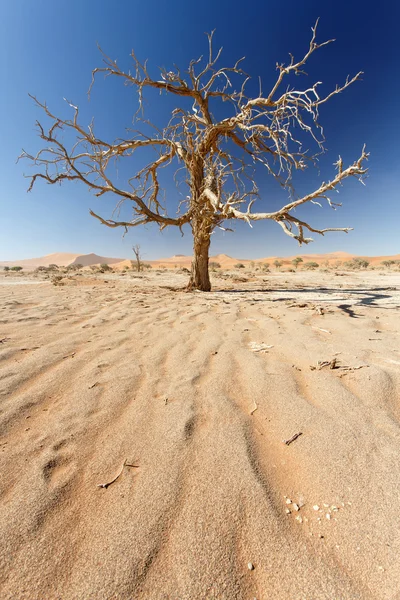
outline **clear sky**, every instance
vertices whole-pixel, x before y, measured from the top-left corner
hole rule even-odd
[[[156,227],[134,228],[123,238],[123,231],[107,229],[87,214],[89,207],[109,218],[114,205],[111,197],[94,198],[83,185],[66,184],[61,187],[39,183],[30,194],[26,193],[28,182],[22,175],[31,171],[28,162],[15,163],[22,148],[33,152],[39,147],[34,124],[41,115],[28,96],[29,91],[65,117],[70,116],[63,96],[79,105],[86,123],[94,115],[101,130],[112,139],[126,126],[131,126],[135,94],[132,89],[99,83],[89,103],[86,94],[93,68],[102,65],[96,43],[128,69],[131,48],[141,59],[149,58],[150,67],[179,65],[184,70],[190,59],[206,52],[205,32],[216,29],[216,45],[224,47],[222,63],[229,64],[246,55],[245,70],[257,79],[260,74],[267,88],[275,75],[275,63],[287,60],[288,51],[299,57],[308,46],[312,24],[320,17],[318,40],[336,38],[336,42],[314,53],[307,69],[309,82],[322,81],[326,90],[362,69],[363,79],[321,108],[321,121],[324,127],[328,152],[321,164],[322,173],[309,169],[299,181],[299,192],[306,192],[334,173],[333,164],[340,152],[346,164],[357,158],[365,142],[370,153],[369,174],[365,187],[355,181],[346,181],[338,198],[344,206],[335,212],[328,207],[309,206],[305,214],[315,226],[353,226],[356,230],[348,234],[334,233],[316,237],[314,243],[299,249],[296,241],[288,238],[274,222],[259,223],[252,229],[240,222],[233,233],[215,232],[210,253],[224,253],[245,258],[341,250],[366,255],[400,253],[399,135],[400,131],[400,44],[399,39],[400,3],[394,0],[360,4],[359,0],[288,0],[284,3],[256,0],[249,3],[232,0],[148,0],[144,1],[62,0],[1,0],[0,5],[1,82],[0,107],[0,260],[20,259],[57,252],[97,253],[108,256],[130,257],[132,244],[139,243],[146,259],[153,259],[174,254],[190,254],[192,242],[189,232],[183,238],[175,227],[160,233]],[[277,202],[267,181],[261,180],[258,185],[264,193],[258,209],[267,210]],[[174,193],[171,185],[166,191]]]

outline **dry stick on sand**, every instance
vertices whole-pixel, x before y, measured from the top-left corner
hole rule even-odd
[[[106,483],[100,484],[97,485],[97,487],[106,489],[116,481],[121,475],[125,466],[133,468],[139,468],[139,465],[135,465],[127,463],[128,458],[127,460],[126,458],[121,468],[117,475],[110,481]]]
[[[321,331],[325,333],[331,334],[332,333],[328,330],[318,327],[311,327],[314,329]]]
[[[337,364],[337,359],[335,358],[329,361],[318,361],[317,365],[316,366],[312,365],[310,365],[310,369],[313,370],[320,370],[326,367],[328,367],[333,370],[334,369],[340,369],[343,371],[352,371],[367,367],[370,365],[361,365],[353,367],[352,366],[340,365]]]
[[[299,437],[302,435],[302,432],[297,432],[299,433],[296,433],[290,438],[286,440],[283,440],[283,442],[285,445],[289,445]]]
[[[250,411],[250,415],[253,415],[254,413],[258,408],[257,404],[256,403],[255,401],[254,403],[254,408]]]

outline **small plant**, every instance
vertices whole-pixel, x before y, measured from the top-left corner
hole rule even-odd
[[[48,270],[58,270],[58,265],[54,264],[50,264],[48,268],[50,269]]]
[[[8,271],[10,270],[10,267],[6,266],[5,266],[3,270],[7,272]]]
[[[386,268],[390,268],[392,265],[396,264],[396,261],[392,260],[385,260],[384,262],[383,260],[381,264],[385,266]]]
[[[275,260],[274,263],[275,268],[278,270],[280,270],[280,267],[281,269],[283,263],[281,262],[283,261]]]
[[[265,272],[269,272],[270,264],[268,263],[261,263],[260,266],[261,266],[261,270]]]
[[[15,266],[11,267],[11,270],[14,271],[18,272],[23,270],[23,267],[19,266]]]
[[[64,283],[60,281],[63,279],[63,276],[59,275],[55,275],[57,276],[53,276],[52,280],[52,284],[56,286],[63,285],[64,285]]]
[[[212,270],[220,269],[221,267],[220,263],[219,263],[215,261],[211,261],[210,263],[209,261],[209,268]]]
[[[345,262],[344,261],[344,266],[352,270],[366,269],[370,265],[369,261],[366,260],[361,258],[354,258],[350,260]]]
[[[296,271],[299,265],[299,264],[303,262],[303,259],[301,257],[297,257],[291,261],[292,265],[295,267]]]
[[[319,264],[315,262],[311,261],[310,262],[304,263],[304,268],[308,270],[313,270],[319,267]]]
[[[100,265],[100,268],[101,272],[111,272],[112,270],[112,269],[108,264],[104,263]]]
[[[245,268],[245,265],[242,263],[236,263],[238,264],[234,265],[234,268],[237,269],[241,269]]]

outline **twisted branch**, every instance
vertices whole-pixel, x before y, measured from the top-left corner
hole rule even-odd
[[[306,203],[320,204],[325,200],[333,209],[341,205],[332,201],[327,194],[339,187],[347,177],[355,177],[362,182],[367,172],[363,162],[369,157],[364,148],[356,161],[344,169],[341,156],[335,164],[337,171],[335,177],[303,197],[297,197],[292,182],[293,171],[305,169],[316,162],[324,147],[323,129],[319,123],[319,107],[361,78],[362,72],[348,78],[323,97],[319,92],[320,81],[303,89],[291,88],[289,76],[302,74],[304,66],[315,51],[334,41],[316,42],[318,20],[312,28],[310,44],[303,57],[297,60],[291,55],[288,64],[277,64],[277,79],[267,94],[262,93],[261,81],[259,95],[253,99],[246,96],[246,86],[250,78],[241,68],[242,58],[230,67],[218,67],[222,48],[215,53],[213,47],[214,32],[208,35],[208,57],[190,61],[187,71],[183,73],[174,65],[172,70],[160,69],[158,78],[152,76],[146,62],[141,62],[132,50],[133,71],[125,71],[101,50],[104,66],[94,69],[88,93],[89,98],[97,76],[116,77],[137,90],[139,107],[134,119],[140,122],[143,109],[143,93],[151,88],[183,99],[183,104],[176,106],[166,127],[161,131],[154,127],[156,133],[150,137],[137,130],[125,139],[110,141],[101,139],[95,134],[93,122],[86,128],[80,124],[78,107],[67,101],[74,114],[71,119],[63,119],[54,115],[46,105],[32,96],[33,100],[51,122],[47,130],[37,121],[39,136],[46,144],[35,156],[23,151],[21,158],[27,158],[38,170],[32,175],[28,191],[41,179],[51,184],[80,180],[98,197],[111,193],[118,198],[118,207],[127,200],[132,208],[132,218],[128,220],[105,219],[93,211],[89,213],[106,226],[127,228],[154,222],[162,228],[172,225],[181,228],[187,223],[200,228],[209,235],[215,227],[222,227],[224,221],[235,219],[244,220],[251,226],[252,221],[269,219],[278,222],[284,233],[301,243],[309,243],[313,239],[304,235],[305,230],[323,235],[329,231],[351,231],[350,227],[317,229],[296,217],[295,210]],[[261,164],[289,194],[289,201],[279,210],[272,212],[251,212],[252,207],[259,194],[254,179],[254,168]],[[160,169],[172,166],[184,171],[188,194],[179,204],[176,217],[169,216],[161,201]],[[150,163],[129,179],[125,187],[116,184],[116,177],[111,172],[117,161],[135,159],[137,151],[148,148],[155,154]],[[228,102],[227,117],[217,121],[210,109],[215,98]],[[70,148],[60,139],[62,132],[71,132],[76,138]],[[315,151],[303,150],[306,138],[314,144]],[[186,210],[180,215],[181,206]]]

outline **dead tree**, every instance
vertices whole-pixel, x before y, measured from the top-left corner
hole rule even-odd
[[[132,247],[132,249],[135,255],[136,261],[136,267],[138,272],[140,272],[142,269],[141,253],[140,249],[140,245],[136,244],[136,245]],[[135,261],[131,261],[133,265],[133,263]]]
[[[139,110],[143,110],[143,94],[150,89],[175,96],[177,104],[163,130],[154,127],[154,133],[135,132],[122,139],[108,141],[96,136],[93,123],[86,129],[80,122],[78,107],[69,102],[74,114],[70,120],[55,116],[47,105],[32,97],[51,122],[48,128],[37,122],[38,132],[45,145],[35,156],[24,151],[20,157],[28,158],[38,170],[31,176],[28,192],[39,178],[50,184],[77,181],[84,183],[96,196],[111,195],[118,201],[117,206],[126,201],[131,204],[132,218],[125,220],[103,217],[91,210],[90,214],[108,227],[129,228],[154,222],[161,228],[190,226],[193,235],[194,251],[189,289],[210,290],[208,263],[211,236],[215,228],[228,229],[225,225],[233,220],[244,220],[251,226],[252,221],[273,220],[290,236],[302,244],[312,241],[305,231],[323,235],[329,231],[350,231],[351,227],[317,229],[297,216],[296,209],[307,203],[320,204],[324,200],[334,209],[341,204],[332,201],[329,194],[337,189],[347,177],[357,177],[361,182],[367,171],[363,164],[368,156],[364,147],[358,159],[346,168],[340,156],[335,164],[336,173],[316,189],[301,197],[297,196],[292,183],[292,172],[312,166],[324,148],[324,138],[319,119],[320,107],[360,78],[361,72],[322,96],[319,81],[300,90],[290,84],[291,75],[301,75],[305,64],[315,51],[333,41],[316,43],[317,22],[312,29],[310,45],[302,58],[297,60],[291,55],[288,64],[278,64],[276,81],[268,93],[259,92],[255,97],[247,96],[249,77],[241,68],[242,58],[233,67],[218,67],[221,49],[215,54],[213,50],[213,32],[208,37],[209,50],[207,59],[192,60],[184,74],[176,67],[168,71],[161,67],[158,79],[151,76],[146,62],[142,63],[132,51],[133,72],[125,71],[113,60],[103,53],[103,66],[93,70],[89,96],[97,74],[119,78],[137,91]],[[269,212],[252,212],[254,203],[259,197],[253,170],[259,164],[288,192],[288,199],[280,209]],[[174,164],[184,173],[187,192],[179,204],[175,215],[171,217],[163,203],[159,171]],[[124,187],[112,170],[117,161],[135,159],[138,152],[144,149],[152,151],[154,158],[147,165],[134,174]],[[213,105],[222,102],[226,108],[226,118],[216,119],[212,111]],[[315,152],[302,149],[307,139],[315,144]],[[68,139],[74,138],[74,143],[65,143],[60,133],[64,130]],[[148,124],[136,113],[134,120]]]

